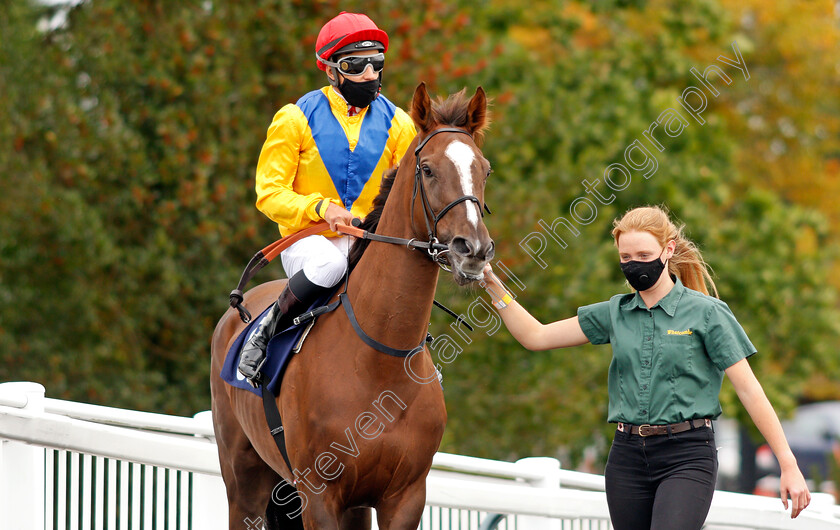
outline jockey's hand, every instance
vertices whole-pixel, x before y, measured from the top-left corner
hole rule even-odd
[[[332,231],[337,231],[336,223],[341,223],[350,226],[354,216],[347,210],[333,203],[330,203],[324,215],[324,220],[329,224]]]

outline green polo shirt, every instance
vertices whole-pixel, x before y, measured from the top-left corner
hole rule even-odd
[[[607,421],[657,425],[674,423],[697,418],[717,418],[721,413],[719,396],[725,369],[757,351],[725,302],[682,286],[681,280],[677,279],[670,292],[651,308],[647,308],[638,292],[613,296],[610,300],[579,308],[578,315],[581,328],[592,344],[611,343],[613,352],[608,378],[609,411]]]

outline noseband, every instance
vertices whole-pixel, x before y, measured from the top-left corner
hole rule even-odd
[[[423,211],[429,242],[427,252],[431,259],[447,270],[448,261],[445,256],[449,251],[448,246],[440,243],[437,237],[437,224],[452,208],[462,202],[469,201],[475,202],[482,217],[484,214],[480,200],[474,195],[464,195],[452,201],[436,214],[432,208],[425,189],[420,164],[420,157],[421,151],[431,138],[440,133],[448,132],[466,134],[472,138],[471,134],[465,130],[458,128],[442,128],[434,131],[426,137],[419,143],[414,152],[416,159],[414,188],[412,194],[411,211],[413,212],[419,189],[423,207]],[[412,228],[414,223],[412,218]]]

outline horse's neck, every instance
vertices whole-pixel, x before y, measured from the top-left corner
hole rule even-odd
[[[348,288],[348,293],[362,328],[369,336],[394,348],[409,349],[417,346],[426,335],[435,291],[439,268],[421,251],[409,249],[402,245],[375,242],[371,242],[352,274]],[[380,234],[408,238],[413,237],[410,225],[408,200],[403,204],[397,204],[389,198],[376,231]],[[399,192],[395,188],[390,195],[395,195]]]

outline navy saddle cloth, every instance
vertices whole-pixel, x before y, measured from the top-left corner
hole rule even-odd
[[[263,381],[265,381],[268,389],[274,395],[278,395],[284,371],[293,354],[294,349],[310,322],[305,322],[297,326],[293,325],[275,335],[267,345],[267,359],[262,368]],[[254,389],[238,371],[239,357],[246,340],[256,331],[268,312],[269,306],[243,330],[235,340],[228,352],[220,375],[223,380],[235,387],[250,391],[258,396],[262,396],[260,389]],[[307,311],[316,307],[325,306],[334,293],[330,293],[313,303]]]

